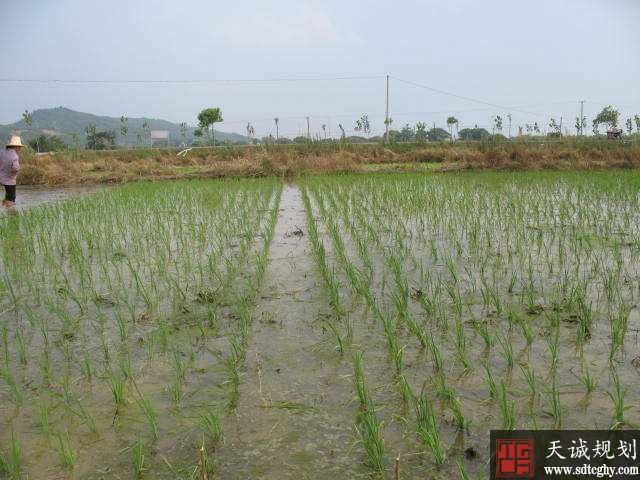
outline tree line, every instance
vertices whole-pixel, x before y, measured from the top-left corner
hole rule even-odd
[[[412,142],[477,141],[493,136],[505,137],[506,132],[511,139],[514,127],[511,114],[493,116],[491,131],[478,126],[460,128],[460,122],[455,116],[449,116],[446,120],[446,129],[436,126],[435,121],[430,127],[424,122],[418,122],[413,125],[407,123],[399,130],[390,128],[394,120],[390,117],[384,122],[389,131],[381,136],[371,136],[372,124],[367,114],[364,114],[355,121],[353,128],[355,135],[347,136],[346,131],[342,124],[338,124],[341,140],[351,142]],[[608,104],[592,120],[592,135],[601,135],[601,128],[606,126],[607,132],[614,132],[617,136],[623,133],[631,135],[640,133],[640,114],[624,120],[624,130],[620,128],[620,111]],[[271,144],[302,143],[312,141],[336,141],[328,137],[326,124],[321,124],[321,129],[312,136],[310,130],[309,116],[307,118],[307,136],[300,135],[292,139],[279,136],[279,117],[274,117],[275,137],[271,134],[258,139],[255,135],[255,129],[249,121],[246,127],[247,144]],[[95,150],[116,148],[118,133],[122,138],[122,146],[127,147],[129,132],[128,117],[122,116],[120,120],[120,132],[113,130],[99,131],[94,123],[85,127],[85,148]],[[220,107],[210,107],[202,110],[197,116],[197,126],[193,132],[196,139],[194,145],[216,145],[215,124],[223,122],[222,113]],[[569,128],[563,124],[563,119],[551,117],[546,127],[538,122],[517,125],[517,136],[537,136],[560,137],[569,133]],[[57,136],[40,135],[28,143],[35,151],[54,151],[72,148],[79,149],[81,142],[78,134],[71,134],[72,145],[67,145]],[[151,137],[151,124],[145,120],[142,125],[142,131],[136,134],[136,146],[153,144]],[[579,137],[585,135],[588,118],[576,116],[572,126]],[[182,147],[187,145],[187,134],[190,127],[185,121],[179,124]],[[26,124],[31,127],[33,121],[31,113],[24,111],[23,118]]]

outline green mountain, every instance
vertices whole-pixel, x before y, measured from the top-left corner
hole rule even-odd
[[[121,122],[120,118],[96,115],[79,112],[62,107],[55,108],[36,110],[32,112],[32,126],[27,126],[24,119],[8,125],[0,125],[0,140],[5,140],[11,133],[17,133],[21,135],[25,143],[39,135],[57,136],[67,144],[74,144],[74,133],[80,146],[84,146],[86,139],[85,128],[90,124],[96,125],[97,131],[114,131],[116,135],[116,142],[120,145],[151,145],[151,140],[142,127],[144,122],[148,122],[151,131],[168,131],[170,145],[180,145],[183,141],[179,124],[160,119],[142,118],[128,118],[128,133],[126,140],[121,134]],[[227,141],[233,143],[245,143],[248,139],[240,134],[220,132],[216,130],[216,141]],[[190,145],[194,139],[194,127],[186,129],[186,143]]]

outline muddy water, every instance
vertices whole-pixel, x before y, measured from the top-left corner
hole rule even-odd
[[[17,190],[17,197],[16,208],[20,210],[38,205],[56,202],[97,192],[106,188],[102,185],[78,186],[56,187],[34,186],[24,186],[18,185]],[[1,191],[2,198],[4,198],[4,191]],[[3,208],[0,212],[5,210]]]
[[[322,316],[327,314],[327,302],[322,293],[321,279],[315,272],[311,249],[306,233],[306,218],[299,190],[294,186],[285,186],[273,241],[269,253],[269,263],[255,311],[253,328],[247,352],[247,369],[243,378],[237,415],[229,417],[225,423],[225,444],[216,454],[219,464],[220,478],[234,479],[247,478],[308,479],[365,477],[367,472],[357,448],[353,448],[356,406],[352,401],[351,375],[352,371],[350,358],[341,356],[325,341],[328,337],[323,335]]]

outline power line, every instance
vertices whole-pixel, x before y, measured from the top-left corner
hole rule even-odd
[[[543,114],[522,110],[516,107],[501,105],[470,97],[465,96],[439,89],[415,82],[398,78],[399,77],[390,77],[395,80],[406,84],[421,88],[440,94],[476,103],[482,104],[507,111],[515,111],[529,115],[540,116],[544,116]]]
[[[204,84],[227,83],[276,83],[299,82],[343,81],[366,80],[375,80],[386,79],[387,75],[375,75],[367,76],[362,75],[358,76],[306,77],[245,78],[211,79],[85,79],[63,78],[0,78],[0,83],[28,83],[51,84],[166,84]],[[576,101],[567,101],[518,106],[507,106],[490,102],[483,100],[454,93],[409,80],[389,76],[387,77],[403,83],[444,95],[464,100],[489,106],[497,109],[515,111],[529,115],[543,116],[543,114],[522,110],[526,108],[573,103]],[[468,109],[453,111],[450,113],[461,112],[481,111]],[[419,114],[436,114],[448,112],[415,112]],[[607,104],[607,102],[600,102],[591,100],[585,103]],[[292,119],[301,117],[288,117]]]
[[[60,78],[56,79],[32,78],[0,78],[0,83],[79,84],[200,84],[227,83],[266,83],[289,82],[312,82],[362,80],[387,80],[387,96],[389,79],[436,93],[487,106],[492,108],[482,108],[419,112],[395,112],[393,116],[430,115],[443,115],[459,113],[488,111],[495,109],[539,117],[546,117],[547,114],[529,111],[522,109],[546,106],[574,104],[575,100],[515,106],[507,106],[447,91],[416,82],[388,75],[368,76],[361,75],[359,76],[306,77],[245,78],[213,79],[84,79]],[[360,113],[330,114],[280,117],[279,119],[284,121],[309,119],[310,116],[314,118],[342,117],[346,118],[360,115]],[[374,113],[370,116],[388,118],[388,103],[387,105],[387,113]],[[247,120],[233,120],[222,123],[230,124],[243,123]],[[265,122],[273,121],[272,117],[262,119],[252,119],[252,121]],[[585,102],[594,104],[594,100]]]
[[[200,84],[223,83],[266,83],[289,82],[343,81],[354,80],[365,80],[382,79],[386,76],[338,76],[336,77],[288,77],[264,78],[206,79],[66,79],[62,78],[56,79],[20,78],[0,78],[0,83],[56,83],[60,84],[64,83],[69,84]]]

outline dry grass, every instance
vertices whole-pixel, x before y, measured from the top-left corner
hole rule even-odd
[[[375,171],[400,171],[423,170],[421,163],[437,164],[433,171],[455,171],[475,169],[510,170],[636,168],[640,167],[640,146],[636,143],[624,143],[602,140],[585,142],[537,142],[471,143],[407,145],[397,145],[387,148],[380,145],[314,145],[243,148],[195,149],[179,158],[173,150],[129,150],[94,152],[90,151],[68,152],[37,156],[28,151],[21,152],[23,167],[19,176],[21,184],[47,184],[51,185],[125,182],[143,179],[171,179],[195,177],[256,176],[274,175],[292,177],[307,172],[355,172],[371,170],[370,165],[376,165]]]
[[[614,149],[606,148],[581,149],[573,147],[541,148],[511,147],[509,148],[500,147],[489,149],[483,152],[479,151],[472,152],[466,151],[460,152],[452,158],[446,157],[441,168],[444,171],[478,169],[501,170],[538,170],[547,169],[570,170],[619,168],[640,168],[640,147]]]

